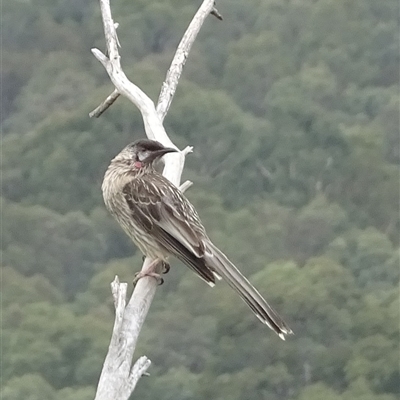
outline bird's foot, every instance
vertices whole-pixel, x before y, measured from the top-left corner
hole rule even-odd
[[[141,271],[135,274],[135,278],[133,281],[133,285],[135,286],[140,279],[146,277],[151,277],[155,278],[158,284],[158,285],[162,285],[164,283],[164,279],[161,276],[161,275],[155,272],[149,271],[150,272],[143,271]]]
[[[170,270],[170,264],[164,261],[162,263],[163,271],[162,269],[162,274],[167,274]]]
[[[162,263],[163,270],[163,274],[169,271],[169,265],[163,261],[157,258],[157,259],[153,260],[146,268],[139,272],[135,274],[135,278],[133,281],[133,285],[136,285],[139,280],[144,277],[148,277],[149,276],[155,278],[157,281],[158,285],[162,285],[164,282],[164,280],[158,272],[156,272],[156,269],[160,262]]]

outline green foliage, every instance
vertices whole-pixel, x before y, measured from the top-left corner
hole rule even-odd
[[[183,178],[196,183],[186,194],[199,211],[211,239],[236,263],[296,332],[285,343],[261,325],[235,294],[221,281],[213,291],[175,260],[154,301],[136,352],[152,358],[151,377],[142,378],[133,397],[142,399],[291,400],[394,400],[398,391],[399,297],[399,114],[397,1],[355,0],[259,0],[237,1],[220,0],[217,5],[225,21],[208,18],[191,52],[175,98],[165,123],[168,132],[180,148],[193,144],[195,152],[188,156]],[[3,41],[2,90],[2,236],[1,244],[2,348],[2,398],[9,400],[29,399],[92,400],[109,341],[114,310],[109,284],[116,274],[130,285],[142,257],[104,208],[99,187],[110,159],[126,144],[144,135],[141,114],[122,98],[100,118],[92,121],[86,115],[113,89],[106,74],[88,50],[93,47],[105,49],[98,4],[76,0],[5,1],[2,10]],[[128,76],[156,100],[172,55],[199,1],[163,0],[121,0],[112,5],[114,18],[118,22],[123,65]]]
[[[52,285],[47,278],[42,275],[36,274],[29,278],[18,272],[15,268],[7,267],[2,267],[0,278],[0,283],[2,290],[2,306],[6,307],[17,304],[17,307],[28,304],[41,301],[45,301],[58,304],[65,300],[61,292]]]
[[[316,400],[320,399],[333,400],[340,400],[343,398],[333,390],[322,383],[317,383],[313,385],[310,385],[303,390],[299,396],[297,400]]]
[[[38,373],[42,376],[56,388],[60,388],[76,384],[83,385],[93,385],[100,374],[101,366],[101,361],[105,354],[108,340],[109,330],[102,320],[89,315],[78,317],[71,312],[67,306],[53,305],[47,302],[40,302],[20,307],[12,305],[4,309],[5,324],[2,333],[5,345],[3,352],[3,379],[7,380],[13,376],[20,376],[27,374]],[[91,335],[96,331],[96,336]]]
[[[15,377],[9,380],[2,391],[2,398],[5,400],[53,400],[55,397],[55,391],[49,383],[38,374],[26,374],[26,375]]]
[[[65,388],[58,391],[57,394],[56,399],[59,400],[90,400],[94,398],[95,392],[94,388],[92,386],[89,386],[85,387],[81,387],[76,389],[74,388]]]
[[[379,284],[383,286],[388,285],[398,284],[399,280],[399,252],[394,249],[392,244],[387,236],[374,228],[370,227],[362,231],[358,230],[350,232],[343,236],[337,238],[330,243],[327,252],[328,256],[335,259],[349,267],[360,286],[370,286],[377,287]]]
[[[1,245],[2,249],[2,260],[5,265],[11,266],[24,275],[31,276],[38,273],[43,275],[54,285],[63,291],[67,296],[84,288],[89,278],[94,272],[96,263],[103,259],[104,240],[101,233],[96,231],[94,224],[81,211],[74,211],[65,215],[61,215],[40,206],[33,206],[27,207],[2,201],[2,211],[4,215],[2,221],[3,233]]]
[[[75,109],[77,103],[83,102],[88,92],[94,90],[95,86],[95,81],[93,77],[85,71],[85,65],[80,62],[81,60],[71,59],[70,52],[51,52],[41,63],[32,75],[29,81],[20,92],[16,106],[16,121],[12,118],[8,121],[13,127],[14,131],[22,134],[30,132],[32,128],[39,122],[43,121],[47,116],[51,116],[60,112],[69,112]],[[49,81],[53,83],[49,86]]]

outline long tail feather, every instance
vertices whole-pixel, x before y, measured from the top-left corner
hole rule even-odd
[[[285,334],[292,334],[292,331],[278,314],[273,309],[253,286],[229,260],[220,250],[211,243],[209,245],[209,251],[205,254],[204,258],[206,266],[213,270],[225,280],[239,295],[251,309],[261,322],[265,324],[277,333],[280,338],[285,340]]]

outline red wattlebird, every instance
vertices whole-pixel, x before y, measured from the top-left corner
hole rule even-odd
[[[172,148],[167,148],[158,142],[150,140],[138,140],[124,148],[111,162],[106,172],[102,186],[104,200],[107,208],[138,247],[144,255],[154,260],[147,270],[139,273],[138,278],[146,276],[160,277],[155,271],[155,266],[161,261],[166,262],[170,255],[175,256],[213,287],[216,279],[222,278],[233,288],[261,321],[272,329],[283,339],[285,334],[291,334],[291,330],[254,287],[215,245],[210,240],[195,209],[179,189],[153,168],[155,164],[164,154],[176,151]]]

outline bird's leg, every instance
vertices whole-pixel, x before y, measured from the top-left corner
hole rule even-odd
[[[162,274],[167,274],[170,270],[170,264],[165,261],[162,261]],[[144,262],[146,258],[146,256],[144,255],[142,255],[142,262]]]
[[[170,264],[164,261],[162,263],[163,271],[162,269],[162,274],[167,274],[170,270]]]
[[[136,284],[141,278],[150,276],[156,279],[158,284],[161,285],[163,284],[164,280],[156,270],[160,262],[162,263],[164,268],[165,268],[164,263],[161,259],[157,258],[156,258],[144,269],[139,272],[135,274],[135,278],[133,281],[133,285],[137,285]]]

